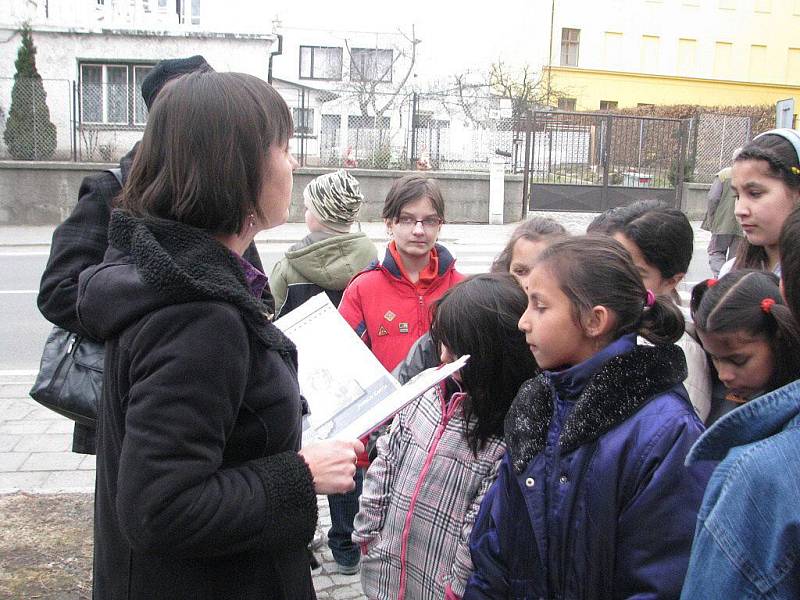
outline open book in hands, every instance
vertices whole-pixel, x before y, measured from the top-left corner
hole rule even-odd
[[[341,316],[324,293],[320,293],[274,323],[296,344],[298,350],[300,390],[309,404],[310,412],[308,419],[309,431],[304,432],[304,439],[325,439],[329,438],[350,439],[362,438],[389,420],[406,405],[465,365],[469,355],[463,356],[454,362],[424,371],[402,386],[381,364]]]

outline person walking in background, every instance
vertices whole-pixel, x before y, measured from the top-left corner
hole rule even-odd
[[[800,503],[800,374],[795,374],[795,381],[750,401],[721,418],[694,445],[687,460],[689,466],[710,461],[721,461],[709,482],[698,517],[691,557],[681,598],[685,600],[704,598],[797,599],[800,588]],[[778,243],[782,268],[782,291],[787,305],[796,320],[800,320],[800,210],[795,210],[785,221]],[[800,346],[790,350],[797,357]]]
[[[714,276],[717,277],[723,264],[735,256],[740,242],[743,238],[743,233],[734,213],[736,196],[731,187],[731,179],[732,167],[726,167],[719,171],[713,181],[707,197],[707,211],[701,227],[712,233],[707,250],[709,261],[709,265]],[[737,148],[732,155],[733,162],[743,148]]]
[[[358,180],[343,169],[314,178],[304,189],[305,220],[309,233],[304,239],[290,247],[283,258],[274,266],[270,279],[271,290],[275,300],[277,318],[291,311],[313,296],[323,291],[327,294],[334,306],[338,306],[346,286],[355,275],[377,259],[376,247],[363,232],[350,233],[363,201]]]
[[[683,317],[675,304],[666,296],[658,296],[646,288],[628,252],[618,241],[602,236],[580,236],[554,243],[542,252],[527,280],[528,307],[518,323],[542,372],[522,386],[505,419],[505,440],[508,447],[496,481],[484,499],[469,543],[475,570],[464,595],[465,600],[515,597],[597,599],[642,597],[668,599],[678,597],[687,566],[696,516],[711,468],[703,465],[687,470],[683,463],[687,452],[704,430],[681,383],[687,374],[683,351],[673,344],[683,333]],[[637,333],[654,345],[636,345]]]
[[[85,337],[88,333],[78,320],[75,307],[80,272],[101,262],[108,246],[108,228],[113,201],[119,194],[128,176],[139,146],[138,142],[120,161],[116,174],[105,171],[86,177],[81,184],[77,203],[68,218],[56,228],[53,234],[50,255],[41,279],[37,302],[40,311],[49,322]],[[188,73],[214,71],[200,55],[187,58],[164,60],[155,65],[142,82],[142,96],[147,108],[151,109],[164,86],[175,78]],[[72,451],[80,453],[95,454],[95,428],[75,422]],[[256,247],[252,244],[245,256],[256,268],[263,269]],[[267,287],[264,298],[271,299]]]
[[[129,176],[109,227],[109,247],[103,263],[81,272],[76,310],[82,327],[94,338],[105,340],[106,353],[103,394],[98,413],[99,424],[95,503],[93,596],[149,600],[240,598],[298,600],[315,598],[307,547],[317,522],[317,495],[352,490],[356,456],[364,447],[359,441],[323,441],[300,448],[302,431],[296,348],[272,322],[261,293],[267,278],[242,256],[258,232],[286,222],[296,163],[288,148],[293,125],[287,104],[269,84],[249,74],[205,72],[186,75],[170,85],[153,108]]]

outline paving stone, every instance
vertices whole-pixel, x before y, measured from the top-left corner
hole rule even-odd
[[[331,596],[337,600],[360,599],[365,599],[365,597],[361,590],[360,585],[356,586],[349,586],[337,588],[333,590]]]
[[[20,442],[20,440],[24,439],[24,436],[15,434],[0,434],[0,452],[7,452],[12,450],[15,448],[16,444]]]
[[[339,573],[335,573],[331,574],[331,577],[336,585],[349,585],[354,583],[358,584],[360,581],[360,572],[353,575],[343,575]]]
[[[35,408],[28,402],[14,398],[0,399],[0,413],[2,416],[3,420],[14,420],[27,418]]]
[[[85,455],[82,461],[79,466],[79,470],[96,470],[96,456],[92,455]]]
[[[61,434],[45,433],[38,435],[32,435],[26,436],[15,446],[15,451],[20,452],[70,452],[72,444],[72,436],[69,434]]]
[[[334,585],[334,583],[330,576],[323,575],[313,576],[313,579],[315,590],[324,590]]]
[[[46,472],[4,472],[0,474],[0,493],[6,493],[18,491],[24,491],[39,490],[50,474]]]
[[[40,491],[48,493],[65,492],[72,492],[93,493],[95,484],[95,471],[72,471],[50,472],[48,477],[43,483]]]
[[[0,434],[9,434],[28,435],[45,433],[52,423],[52,421],[46,420],[31,420],[24,419],[20,420],[0,421]]]
[[[0,384],[0,398],[23,399],[28,400],[35,404],[33,400],[29,398],[28,393],[31,388],[34,378],[30,377],[30,383],[8,383]]]
[[[39,453],[31,453],[20,469],[24,471],[62,471],[77,470],[84,457],[83,455],[66,452],[41,452]]]
[[[33,420],[62,420],[70,421],[67,418],[37,403],[33,403],[30,412],[24,417]]]
[[[74,428],[74,422],[68,419],[65,418],[54,421],[48,428],[46,433],[66,433],[72,435]]]
[[[0,452],[0,472],[11,472],[18,471],[20,467],[29,456],[28,452]]]

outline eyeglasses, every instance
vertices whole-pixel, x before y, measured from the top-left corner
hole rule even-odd
[[[396,224],[401,227],[406,228],[414,228],[417,223],[421,223],[424,229],[433,229],[439,226],[444,222],[440,217],[427,217],[423,219],[416,219],[410,216],[402,216],[396,219]]]

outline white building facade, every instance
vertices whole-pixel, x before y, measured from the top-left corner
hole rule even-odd
[[[146,120],[146,109],[141,97],[141,81],[158,60],[202,54],[216,70],[246,72],[268,80],[270,60],[277,37],[270,32],[247,31],[236,31],[218,26],[223,21],[214,13],[223,9],[223,3],[198,0],[51,0],[42,1],[12,0],[0,6],[0,106],[4,120],[8,113],[15,70],[14,64],[20,44],[19,29],[25,21],[30,24],[36,50],[36,65],[44,84],[51,121],[57,126],[57,145],[53,159],[115,162],[141,137]],[[0,157],[8,158],[5,148],[0,138]],[[265,31],[271,30],[270,24],[264,24]]]

